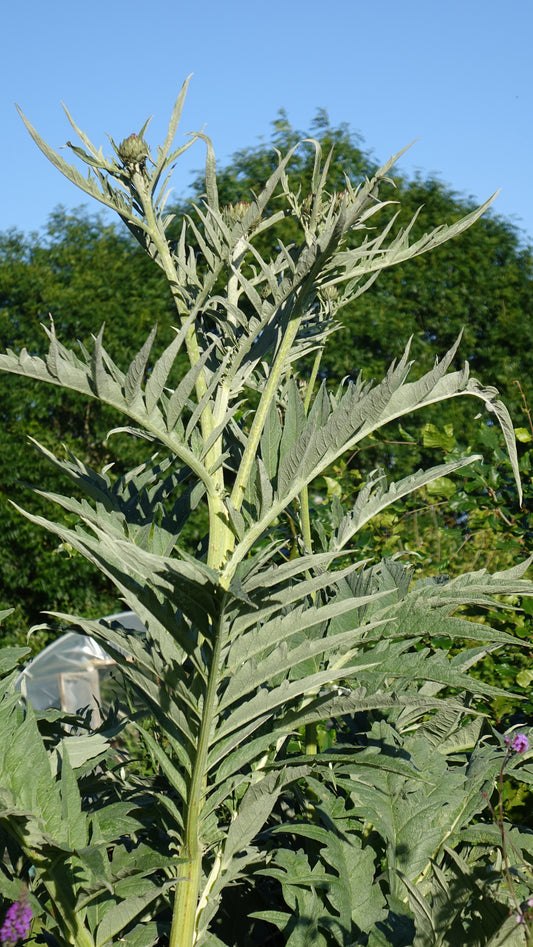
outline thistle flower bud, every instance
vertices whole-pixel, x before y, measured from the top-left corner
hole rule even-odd
[[[323,303],[330,306],[334,304],[339,298],[339,288],[335,285],[331,285],[333,286],[328,286],[320,290],[319,295]]]
[[[224,207],[223,211],[227,221],[230,223],[242,220],[249,209],[251,205],[249,202],[239,201],[234,204],[230,204]]]
[[[340,206],[344,200],[347,204],[351,203],[351,196],[348,190],[342,190],[344,191],[338,192],[334,195],[334,199],[336,206]]]
[[[326,298],[333,302],[339,298],[339,290],[337,285],[328,286],[324,291]]]
[[[237,219],[242,219],[245,215],[250,207],[251,206],[249,202],[240,201],[233,204],[233,213]]]
[[[149,154],[148,146],[143,138],[134,133],[121,142],[118,148],[118,155],[124,166],[133,168],[144,163]]]

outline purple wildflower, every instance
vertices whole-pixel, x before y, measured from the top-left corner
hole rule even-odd
[[[27,901],[25,892],[19,900],[15,902],[8,908],[2,928],[0,930],[0,942],[7,947],[15,947],[19,940],[24,940],[30,931],[30,926],[32,915],[32,911]]]
[[[511,743],[512,749],[517,753],[521,753],[526,752],[529,748],[529,741],[526,735],[518,733],[520,734],[516,734]]]

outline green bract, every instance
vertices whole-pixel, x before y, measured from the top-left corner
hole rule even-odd
[[[44,356],[23,351],[0,354],[0,369],[80,393],[116,411],[119,430],[138,440],[139,464],[120,476],[36,446],[70,481],[71,493],[36,492],[66,516],[27,515],[102,570],[146,627],[145,637],[78,616],[58,616],[96,638],[113,655],[144,714],[133,716],[159,774],[147,787],[113,773],[109,719],[100,734],[63,737],[55,750],[55,770],[31,709],[24,715],[7,687],[2,735],[18,748],[0,757],[4,829],[36,867],[36,891],[58,943],[99,947],[124,937],[127,943],[147,947],[167,935],[170,947],[234,944],[239,936],[226,922],[236,881],[248,892],[253,877],[276,879],[277,910],[252,910],[255,917],[279,927],[288,944],[394,944],[395,914],[424,937],[434,884],[445,900],[444,860],[452,858],[454,876],[470,877],[468,826],[485,808],[481,790],[494,784],[502,751],[476,709],[473,698],[500,693],[467,673],[488,652],[515,640],[509,634],[463,616],[465,606],[497,607],[501,596],[533,594],[522,567],[492,576],[482,572],[412,585],[409,567],[396,559],[373,564],[358,557],[357,533],[370,519],[401,498],[462,470],[478,458],[471,453],[388,483],[382,470],[371,473],[346,511],[334,493],[329,517],[314,528],[308,488],[366,437],[415,410],[456,397],[473,396],[501,429],[519,490],[518,464],[512,422],[494,387],[485,387],[456,364],[457,343],[425,373],[413,378],[408,349],[377,384],[349,380],[333,392],[318,382],[322,349],[342,318],[343,307],[361,295],[383,270],[439,246],[474,223],[490,203],[411,242],[411,227],[395,228],[396,211],[381,194],[398,154],[367,181],[346,181],[342,193],[328,193],[329,155],[316,142],[311,192],[303,195],[289,173],[293,151],[284,156],[254,200],[219,208],[214,152],[204,135],[207,152],[204,199],[184,222],[178,241],[167,241],[166,203],[171,166],[188,145],[172,150],[187,84],[172,114],[167,139],[151,159],[142,130],[114,149],[121,163],[102,155],[72,121],[84,147],[68,146],[90,169],[86,178],[48,146],[24,118],[40,149],[70,180],[118,214],[166,277],[175,308],[174,339],[154,361],[155,326],[129,365],[117,365],[105,348],[103,327],[95,332],[91,349],[66,347],[50,321]],[[299,238],[265,259],[255,239],[276,227],[290,212]],[[182,532],[207,511],[208,530],[195,549],[186,548]],[[39,788],[29,790],[30,747],[38,747]],[[101,771],[88,790],[79,784],[94,767],[95,735]],[[74,738],[88,749],[74,768],[67,749]],[[299,361],[311,353],[315,362],[308,378],[298,374]],[[352,740],[354,715],[364,715],[368,725]],[[172,921],[167,931],[163,917],[172,895]],[[186,352],[188,369],[179,375],[175,365]],[[289,212],[277,209],[278,194],[286,196]],[[530,779],[527,762],[520,761],[522,778]],[[531,851],[521,837],[515,850]],[[123,836],[134,840],[127,855]]]

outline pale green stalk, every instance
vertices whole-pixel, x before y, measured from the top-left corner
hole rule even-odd
[[[239,299],[239,281],[237,272],[245,257],[247,247],[247,243],[244,237],[241,237],[235,246],[232,258],[232,263],[234,271],[228,282],[228,287],[227,292],[228,302],[237,307]]]
[[[300,506],[300,514],[302,535],[302,539],[304,546],[308,552],[312,552],[312,545],[311,528],[309,508],[309,501],[308,486],[305,486],[301,491],[299,500]]]
[[[217,465],[212,475],[216,491],[207,494],[210,521],[208,555],[208,566],[218,568],[224,560],[227,548],[231,541],[231,533],[228,526],[227,512],[222,499],[224,492],[224,476],[222,464],[218,464],[222,450],[222,435],[215,442],[205,456],[205,465],[208,471]],[[145,216],[148,232],[154,244],[171,290],[174,302],[183,323],[188,315],[178,291],[178,278],[166,237],[159,226],[151,198],[150,188],[146,186],[146,180],[142,170],[132,173],[132,181],[137,191]],[[227,397],[223,400],[215,419],[209,405],[205,406],[201,416],[201,427],[203,439],[207,440],[218,422],[222,419],[227,408]],[[194,324],[192,324],[186,334],[185,342],[191,367],[195,365],[201,357]],[[207,384],[203,370],[198,376],[196,383],[196,393],[199,402],[207,392]]]
[[[312,539],[309,506],[309,495],[307,484],[302,490],[300,494],[300,511],[302,535],[303,544],[307,552],[312,553]],[[323,349],[321,346],[316,353],[307,387],[304,403],[305,415],[308,413],[321,360]],[[317,730],[317,724],[313,723],[305,725],[305,751],[307,755],[316,755],[318,751]]]
[[[231,496],[231,503],[236,510],[240,510],[251,471],[254,459],[259,448],[260,440],[269,410],[278,390],[280,380],[299,328],[302,316],[294,316],[288,326],[280,346],[257,410],[250,430]]]
[[[304,408],[306,415],[308,413],[318,373],[323,352],[323,346],[318,349],[316,353],[307,387],[304,403]]]
[[[306,485],[302,490],[300,494],[300,512],[301,518],[302,538],[304,545],[309,552],[312,552],[311,526],[310,522],[309,505],[308,486]],[[307,415],[309,409],[322,356],[323,348],[319,348],[316,354],[307,387],[304,405],[305,414]]]
[[[146,186],[146,180],[142,170],[138,170],[132,173],[132,182],[138,194],[143,210],[147,225],[146,229],[155,246],[162,267],[170,287],[175,305],[182,319],[186,316],[184,304],[177,291],[178,280],[176,271],[165,234],[160,229],[152,201],[150,188]],[[192,367],[200,359],[200,353],[194,325],[191,325],[186,336],[186,345],[190,363]],[[205,408],[202,417],[202,428],[204,436],[208,436],[212,429],[209,407]],[[196,385],[197,395],[199,400],[206,394],[207,386],[203,372],[199,375]]]
[[[223,474],[223,466],[220,464],[214,475],[217,488],[219,492],[213,497],[209,508],[210,514],[210,524],[207,563],[211,568],[218,569],[225,563],[228,552],[232,550],[234,543],[234,537],[229,526],[227,510],[222,499],[225,493]],[[216,428],[223,420],[228,407],[230,394],[229,389],[222,383],[218,390],[217,402],[212,419],[212,429]],[[221,434],[206,455],[205,462],[209,470],[219,461],[223,448],[223,439]],[[237,307],[239,298],[238,287],[238,277],[234,272],[228,282],[228,301]],[[236,245],[233,255],[232,261],[234,268],[238,269],[244,257],[246,248],[246,241],[242,237]]]
[[[202,848],[199,827],[209,745],[216,705],[223,620],[222,608],[218,628],[214,630],[213,650],[210,663],[210,671],[196,753],[184,818],[185,826],[183,843],[180,855],[183,860],[178,867],[178,875],[169,947],[193,947],[196,939],[196,921],[202,866]]]

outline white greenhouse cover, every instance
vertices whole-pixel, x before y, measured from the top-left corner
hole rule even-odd
[[[15,685],[36,710],[56,708],[72,714],[89,706],[93,708],[93,726],[99,721],[100,690],[100,671],[113,666],[115,662],[93,638],[73,632],[68,632],[49,645],[29,663],[19,676]],[[128,611],[107,616],[100,621],[107,622],[117,622],[130,631],[145,631],[144,627],[135,613]]]

